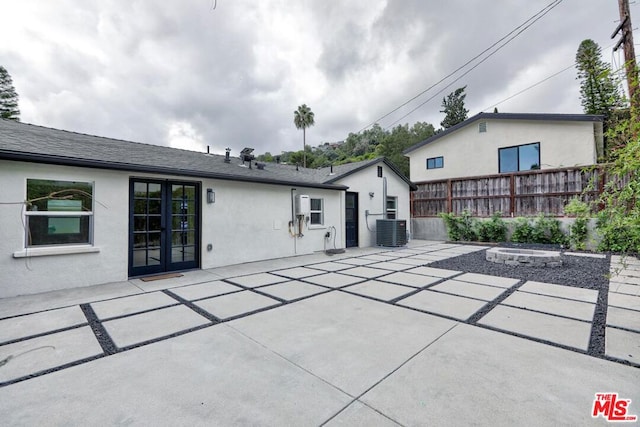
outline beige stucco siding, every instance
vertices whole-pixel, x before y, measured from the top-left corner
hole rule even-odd
[[[415,182],[499,173],[498,149],[501,148],[540,142],[541,169],[545,169],[583,165],[590,165],[596,163],[596,147],[594,133],[594,126],[593,122],[563,121],[486,120],[487,128],[486,132],[479,132],[478,124],[483,120],[478,120],[461,129],[443,137],[408,154],[410,161],[410,178]],[[426,169],[426,159],[440,156],[444,157],[444,168]]]

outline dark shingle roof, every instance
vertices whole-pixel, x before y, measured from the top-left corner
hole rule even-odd
[[[413,189],[415,185],[390,162],[382,157],[370,160],[333,166],[333,174],[330,167],[318,169],[308,169],[285,164],[267,163],[262,171],[256,167],[241,166],[243,161],[233,156],[230,163],[224,163],[225,156],[209,154],[163,146],[126,141],[89,135],[0,119],[0,159],[45,163],[63,165],[155,173],[230,180],[336,189],[347,189],[346,185],[336,184],[337,181],[351,174],[381,162],[387,165]]]
[[[487,120],[491,119],[498,120],[519,120],[542,121],[577,121],[602,122],[604,118],[600,115],[574,114],[566,114],[526,113],[480,113],[472,117],[435,135],[404,150],[403,154],[407,154],[425,145],[429,144],[466,126],[478,120]]]
[[[409,185],[411,189],[417,189],[413,183],[390,161],[383,157],[379,157],[374,159],[333,166],[333,173],[331,173],[331,167],[327,167],[319,169],[318,172],[325,183],[334,183],[352,174],[376,164],[383,163],[391,169],[404,181]]]
[[[243,162],[238,158],[232,157],[230,163],[224,163],[224,155],[214,155],[162,146],[132,142],[88,135],[0,119],[0,159],[14,160],[64,165],[100,168],[207,178],[336,189],[346,189],[346,186],[323,181],[316,170],[300,168],[295,166],[268,163],[264,170],[239,166]]]

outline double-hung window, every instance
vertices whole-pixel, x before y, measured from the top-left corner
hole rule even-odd
[[[540,169],[540,142],[510,147],[502,148],[499,149],[499,172],[502,173],[523,171]]]
[[[25,217],[26,247],[74,244],[91,244],[93,240],[92,232],[93,224],[93,184],[89,182],[83,182],[35,179],[27,179],[27,197]]]
[[[397,217],[397,197],[392,196],[388,196],[386,202],[387,219],[396,219]]]
[[[319,198],[310,198],[310,225],[324,225],[323,208],[323,199]]]

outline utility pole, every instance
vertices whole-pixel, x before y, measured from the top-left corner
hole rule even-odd
[[[640,90],[638,90],[638,72],[636,64],[632,30],[631,19],[628,0],[618,0],[619,5],[620,23],[610,38],[614,38],[622,30],[621,38],[614,48],[614,53],[622,44],[624,52],[626,72],[630,104],[631,117],[633,121],[638,122],[640,110]]]

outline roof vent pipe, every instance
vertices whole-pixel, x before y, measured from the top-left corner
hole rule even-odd
[[[231,149],[230,148],[226,148],[225,151],[225,158],[224,162],[226,163],[230,163],[230,153]]]
[[[210,154],[210,147],[211,146],[207,145],[207,154]]]
[[[333,175],[334,174],[333,169],[333,164],[331,164],[330,167],[330,175]]]

